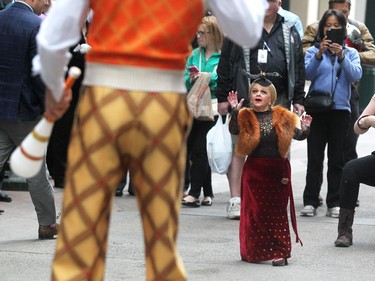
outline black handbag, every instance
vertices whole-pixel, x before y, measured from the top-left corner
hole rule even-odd
[[[333,108],[334,104],[334,96],[338,80],[341,74],[341,65],[337,72],[337,75],[335,85],[332,94],[328,92],[313,90],[306,95],[304,102],[305,111],[308,113],[318,113],[330,111]]]
[[[332,108],[334,104],[334,92],[332,95],[328,92],[317,91],[313,90],[306,95],[304,102],[305,111],[308,113],[313,113],[326,112],[332,109]]]

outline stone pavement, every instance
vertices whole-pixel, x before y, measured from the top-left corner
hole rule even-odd
[[[219,281],[249,280],[304,281],[321,280],[325,281],[338,280],[344,281],[361,280],[374,280],[375,250],[375,189],[367,186],[360,187],[360,206],[356,211],[354,226],[354,245],[349,248],[336,248],[333,244],[337,234],[337,219],[325,217],[326,206],[319,207],[317,216],[312,218],[299,217],[299,210],[303,207],[302,200],[306,167],[306,142],[293,141],[291,154],[292,176],[299,233],[304,245],[293,244],[292,256],[287,267],[272,267],[269,262],[254,264],[242,262],[239,255],[238,226],[240,222],[226,219],[226,205],[229,195],[226,177],[214,173],[213,180],[215,196],[212,207],[202,207],[194,209],[182,208],[180,230],[178,238],[178,246],[187,271],[188,280]],[[34,209],[28,192],[20,191],[6,191],[13,198],[13,202],[9,203],[0,202],[0,208],[6,211],[0,218],[0,281],[40,281],[49,280],[51,262],[54,254],[55,240],[41,241],[37,239],[37,230],[38,226]],[[132,281],[145,280],[142,227],[140,221],[135,198],[126,195],[120,198],[116,197],[114,202],[109,240],[106,277],[106,281]],[[360,157],[368,154],[374,149],[375,129],[359,138],[358,150]],[[63,189],[56,189],[57,207],[60,211]],[[324,182],[321,195],[326,196],[326,187]],[[291,230],[293,243],[295,237]]]

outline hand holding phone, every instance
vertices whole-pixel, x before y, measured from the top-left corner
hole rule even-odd
[[[195,66],[189,66],[188,68],[191,73],[198,73],[199,71],[199,69]]]

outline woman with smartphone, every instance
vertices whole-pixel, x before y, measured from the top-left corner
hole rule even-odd
[[[305,58],[306,79],[311,81],[308,96],[328,94],[335,100],[329,110],[309,112],[305,101],[306,111],[312,116],[313,120],[309,137],[307,138],[308,156],[306,183],[303,196],[304,207],[300,215],[312,217],[316,215],[319,204],[319,194],[323,180],[323,165],[326,145],[328,145],[327,153],[328,159],[327,184],[327,195],[326,199],[327,207],[326,216],[337,218],[339,214],[339,188],[342,171],[344,164],[344,144],[350,119],[350,107],[351,83],[360,80],[362,73],[359,54],[354,48],[347,47],[344,42],[346,35],[346,18],[340,10],[329,9],[324,14],[319,23],[319,35],[322,40],[307,50]]]
[[[190,188],[189,193],[183,198],[182,205],[189,207],[212,206],[213,193],[211,179],[211,170],[208,161],[206,147],[206,136],[209,130],[215,125],[215,120],[207,121],[194,119],[191,131],[188,138],[187,147],[187,173],[184,186],[187,188],[190,181]],[[198,78],[203,72],[211,73],[211,79],[209,83],[211,94],[211,99],[215,104],[215,93],[217,86],[217,77],[216,69],[218,65],[220,57],[220,53],[223,40],[223,35],[214,16],[204,16],[196,34],[197,38],[198,48],[194,49],[186,64],[185,73],[185,83],[188,91],[191,89]],[[202,202],[198,201],[203,187],[204,197]]]

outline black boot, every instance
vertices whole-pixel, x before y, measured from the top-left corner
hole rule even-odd
[[[352,233],[352,228],[354,217],[354,210],[347,209],[343,208],[340,208],[338,227],[338,237],[334,243],[336,247],[348,247],[352,245],[353,236]]]

